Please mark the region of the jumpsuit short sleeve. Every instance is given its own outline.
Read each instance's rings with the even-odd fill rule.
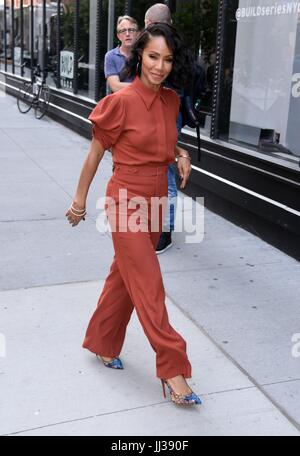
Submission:
[[[111,94],[103,98],[96,106],[91,113],[88,118],[93,123],[93,137],[99,141],[105,150],[110,148],[115,145],[121,133],[122,133],[125,119],[125,107],[124,102],[121,97],[115,94]]]

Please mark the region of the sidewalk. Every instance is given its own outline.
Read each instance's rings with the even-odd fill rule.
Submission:
[[[87,324],[95,307],[112,259],[113,251],[110,235],[97,232],[95,224],[99,211],[96,207],[96,200],[104,194],[107,181],[111,173],[111,157],[106,153],[90,189],[86,221],[72,229],[64,216],[75,190],[81,167],[89,146],[89,141],[48,118],[37,121],[31,113],[24,115],[19,114],[14,97],[0,97],[0,337],[0,423],[0,435],[152,435],[156,436],[197,435],[300,435],[300,357],[292,357],[292,334],[300,333],[299,284],[299,263],[245,231],[205,209],[205,237],[201,244],[184,244],[184,235],[176,232],[174,246],[159,257],[168,299],[167,304],[171,323],[186,339],[193,372],[190,384],[203,400],[203,406],[187,408],[177,407],[163,397],[160,382],[155,376],[155,356],[135,315],[130,322],[122,355],[125,371],[116,371],[105,368],[95,357],[81,346]]]

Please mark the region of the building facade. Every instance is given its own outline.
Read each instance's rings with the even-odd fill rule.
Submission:
[[[187,193],[204,196],[208,207],[272,243],[296,258],[300,258],[300,29],[300,2],[267,0],[170,0],[164,2],[170,7],[174,24],[184,38],[205,77],[203,87],[199,96],[202,155],[198,162],[196,131],[187,127],[183,128],[182,145],[191,153],[193,169]],[[0,0],[0,87],[15,96],[23,79],[31,79],[34,67],[39,63],[52,94],[49,115],[87,136],[92,133],[87,117],[96,102],[106,95],[106,83],[103,70],[104,56],[108,49],[116,45],[115,26],[118,15],[130,14],[143,26],[144,12],[156,1],[138,0],[124,1],[114,0]]]

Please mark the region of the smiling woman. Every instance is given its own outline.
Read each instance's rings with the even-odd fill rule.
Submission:
[[[185,379],[191,377],[191,366],[186,351],[186,342],[170,324],[165,303],[165,293],[159,264],[155,250],[162,231],[163,211],[154,209],[158,198],[166,203],[168,188],[167,167],[179,156],[178,169],[184,187],[189,177],[191,167],[188,153],[177,146],[177,135],[176,120],[178,116],[180,100],[175,91],[164,86],[166,80],[179,82],[179,76],[184,82],[184,47],[179,37],[170,26],[160,23],[148,27],[134,45],[133,60],[138,61],[131,73],[135,78],[133,82],[121,90],[107,96],[98,103],[89,117],[93,125],[93,139],[87,159],[82,169],[73,204],[66,215],[73,226],[77,225],[82,217],[79,212],[85,210],[87,193],[105,149],[112,149],[114,171],[106,190],[106,211],[111,230],[115,256],[96,309],[88,326],[83,346],[98,356],[108,368],[122,369],[123,365],[119,357],[124,341],[128,323],[134,308],[149,341],[156,354],[156,374],[162,381],[164,396],[166,383],[169,389],[172,401],[178,404],[200,404],[201,400],[190,388]],[[135,214],[135,203],[142,200],[146,202],[146,210],[141,212],[140,229],[131,229],[130,220]],[[124,222],[124,208],[126,213]]]
[[[160,85],[169,75],[172,70],[173,64],[173,53],[167,45],[167,44],[163,36],[157,36],[150,40],[147,46],[143,51],[141,56],[142,66],[142,74],[141,78],[145,85],[150,88],[154,90],[159,90]]]
[[[187,86],[192,77],[192,69],[191,58],[184,47],[182,46],[182,42],[180,37],[174,28],[169,25],[161,23],[156,23],[145,29],[142,33],[137,41],[133,46],[130,59],[126,62],[126,66],[124,72],[128,77],[141,76],[142,69],[140,64],[143,58],[143,67],[147,73],[147,77],[151,76],[151,79],[156,85],[162,81],[161,75],[165,74],[164,83],[176,89],[181,89]],[[154,42],[156,50],[154,50]]]

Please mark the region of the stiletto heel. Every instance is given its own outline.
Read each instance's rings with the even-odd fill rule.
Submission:
[[[104,360],[101,356],[97,354],[96,357],[103,362],[104,365],[109,368],[118,369],[124,369],[124,367],[120,358],[116,357],[111,360],[113,361],[104,361]]]
[[[166,397],[165,388],[166,384],[168,388],[170,393],[171,399],[173,403],[182,405],[183,404],[189,405],[198,404],[202,404],[202,402],[198,395],[196,395],[191,389],[191,393],[185,395],[181,395],[176,393],[175,392],[165,379],[161,379],[164,397]]]

